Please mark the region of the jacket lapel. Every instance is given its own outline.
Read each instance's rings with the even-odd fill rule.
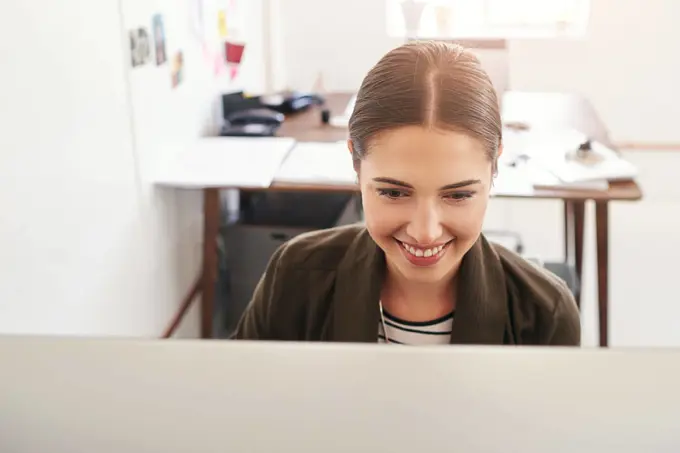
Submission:
[[[379,315],[379,301],[381,289],[384,279],[385,265],[383,253],[370,237],[367,231],[363,230],[357,236],[338,267],[332,305],[332,331],[330,335],[330,341],[347,342],[377,342]]]
[[[459,273],[458,293],[451,343],[460,344],[503,344],[508,317],[508,306],[505,276],[501,263],[496,252],[481,234],[477,241],[463,259]]]

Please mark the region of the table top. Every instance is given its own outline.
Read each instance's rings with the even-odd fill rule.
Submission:
[[[160,167],[154,176],[154,183],[160,186],[187,189],[223,188],[227,181],[231,187],[258,189],[263,190],[268,189],[290,151],[297,144],[293,138],[281,137],[263,137],[255,139],[246,137],[204,137],[194,142]]]
[[[578,130],[590,138],[612,148],[608,131],[589,102],[576,94],[568,93],[518,92],[512,91],[505,94],[502,101],[503,122],[519,122],[527,124],[531,127],[553,128],[557,130],[574,129]],[[605,201],[610,200],[625,200],[634,201],[642,198],[642,193],[636,181],[612,181],[608,190],[576,189],[536,189],[524,195],[496,193],[495,197],[591,200]],[[321,109],[315,106],[303,112],[288,116],[278,132],[279,136],[294,138],[298,141],[331,141],[348,140],[348,131],[346,127],[337,127],[321,123]],[[356,185],[301,184],[283,183],[275,182],[268,190],[345,191],[357,191]],[[332,115],[342,115],[354,93],[347,92],[326,94],[326,107],[330,109]]]

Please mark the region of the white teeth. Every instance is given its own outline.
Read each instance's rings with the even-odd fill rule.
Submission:
[[[443,249],[445,245],[441,245],[430,249],[417,249],[402,242],[402,245],[408,252],[417,257],[431,257],[440,253]]]

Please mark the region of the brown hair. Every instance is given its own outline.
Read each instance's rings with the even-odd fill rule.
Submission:
[[[502,135],[501,119],[496,91],[475,55],[458,45],[434,41],[422,41],[405,44],[388,52],[366,75],[358,92],[354,109],[349,122],[349,137],[352,143],[355,166],[365,157],[372,142],[380,133],[404,126],[415,125],[464,132],[482,141],[488,156],[495,166]]]

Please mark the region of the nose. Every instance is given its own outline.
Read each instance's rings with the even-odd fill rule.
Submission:
[[[407,235],[414,239],[416,243],[426,245],[434,243],[442,236],[443,231],[441,223],[441,218],[438,207],[430,202],[423,201],[417,204],[412,217],[406,228]]]

